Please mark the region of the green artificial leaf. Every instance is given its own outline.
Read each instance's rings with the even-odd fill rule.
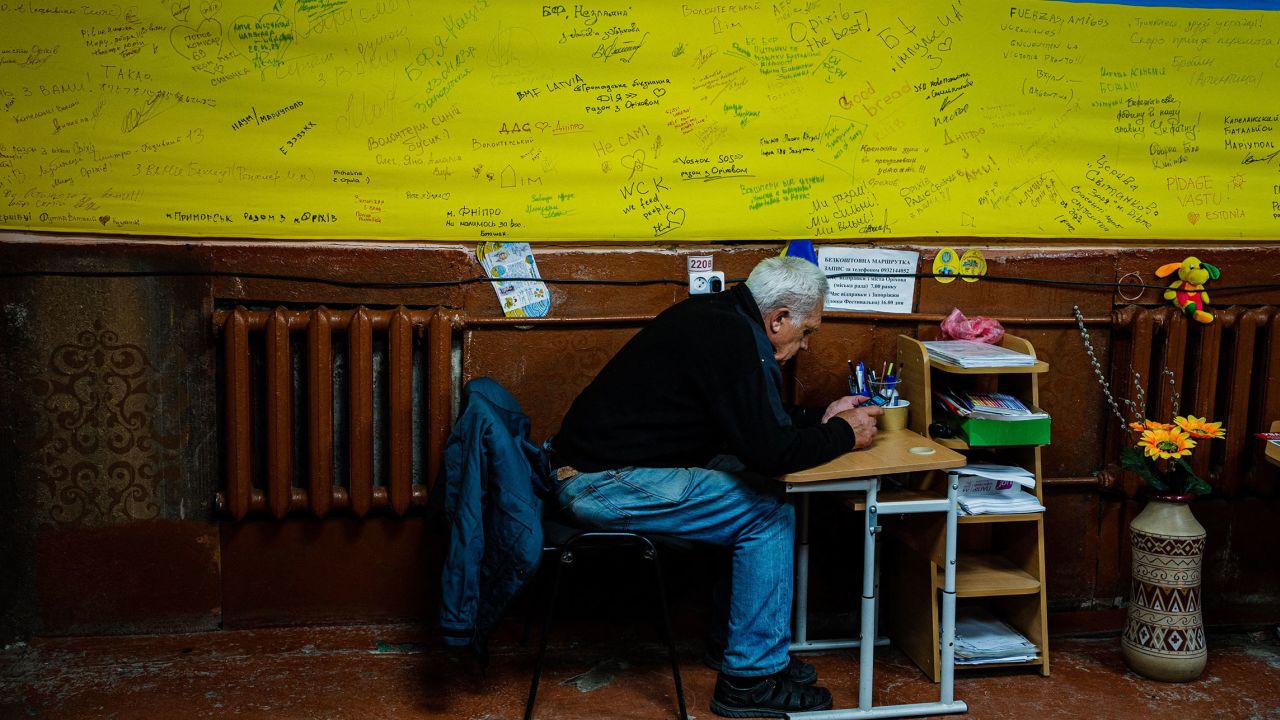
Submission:
[[[1192,467],[1182,458],[1178,458],[1177,463],[1178,468],[1185,474],[1184,483],[1185,490],[1182,492],[1198,495],[1206,495],[1212,493],[1212,487],[1195,473]]]
[[[1126,447],[1121,452],[1120,458],[1122,467],[1135,473],[1142,477],[1150,487],[1159,492],[1166,492],[1170,489],[1163,479],[1156,473],[1142,451],[1134,447]]]

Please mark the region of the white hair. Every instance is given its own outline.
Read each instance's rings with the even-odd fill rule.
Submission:
[[[823,300],[828,289],[827,277],[818,266],[806,259],[786,256],[768,258],[757,264],[748,277],[746,284],[762,313],[784,307],[789,308],[798,321],[803,321]]]

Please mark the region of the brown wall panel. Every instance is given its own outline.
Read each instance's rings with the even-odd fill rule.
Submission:
[[[1042,284],[1025,285],[991,280],[940,282],[936,279],[921,279],[917,310],[923,313],[949,313],[957,307],[968,316],[983,315],[994,317],[1070,316],[1072,305],[1079,305],[1087,316],[1110,312],[1112,297],[1111,288],[1052,284],[1047,281],[1107,282],[1115,280],[1115,257],[1118,250],[1081,248],[1046,248],[1024,247],[1016,249],[964,244],[958,239],[950,247],[961,253],[970,248],[980,249],[986,258],[989,276],[1025,277],[1046,281]],[[920,272],[931,272],[936,249],[921,248]]]
[[[1045,559],[1046,580],[1049,597],[1053,599],[1051,609],[1071,609],[1091,606],[1096,593],[1095,580],[1100,548],[1098,498],[1096,494],[1087,490],[1070,489],[1045,491],[1045,526],[1046,530]]]
[[[818,333],[812,335],[809,351],[798,354],[794,367],[795,401],[800,404],[825,405],[848,392],[848,360],[862,361],[879,372],[883,363],[894,361],[898,334],[914,334],[914,323],[906,322],[855,320],[835,315],[824,320]]]
[[[1280,498],[1243,497],[1231,500],[1216,498],[1195,502],[1191,508],[1207,533],[1204,567],[1204,583],[1207,590],[1203,597],[1206,612],[1222,621],[1228,621],[1234,611],[1244,612],[1261,608],[1274,611],[1280,594],[1280,580],[1274,540],[1277,519],[1280,515]]]
[[[439,537],[428,532],[421,517],[396,518],[372,515],[359,520],[349,517],[320,520],[301,518],[285,522],[255,520],[220,524],[222,563],[223,628],[239,628],[280,625],[339,624],[433,620],[438,599],[440,558]]]
[[[463,382],[479,377],[491,377],[512,392],[532,421],[531,435],[536,442],[541,442],[559,429],[560,423],[573,400],[612,356],[640,328],[636,323],[623,324],[558,326],[539,326],[523,329],[507,327],[471,329],[464,334],[464,353]]]
[[[220,619],[219,554],[217,525],[207,521],[141,521],[113,527],[44,527],[38,534],[36,553],[40,633],[48,635],[72,635],[186,632],[216,628]]]
[[[0,463],[0,567],[6,568],[0,594],[0,637],[34,631],[50,633],[105,633],[213,629],[218,621],[216,547],[197,544],[209,540],[217,473],[212,331],[208,323],[207,286],[178,277],[144,275],[140,277],[27,277],[0,281],[0,440],[7,459]],[[0,245],[0,269],[42,267],[146,272],[172,269],[174,257],[116,258],[95,250],[81,256],[71,248],[40,244]],[[173,586],[150,587],[171,578]]]

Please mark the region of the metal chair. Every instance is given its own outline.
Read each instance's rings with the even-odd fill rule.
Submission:
[[[678,704],[679,720],[688,720],[683,690],[659,559],[658,544],[688,546],[687,541],[661,536],[629,532],[599,531],[572,527],[548,520],[543,522],[544,536],[544,552],[555,553],[558,560],[548,602],[532,680],[526,705],[525,720],[532,720],[535,703],[558,594],[565,569],[575,561],[575,552],[588,549],[619,550],[639,550],[643,558],[652,562],[656,587],[660,602],[664,639],[667,643]]]

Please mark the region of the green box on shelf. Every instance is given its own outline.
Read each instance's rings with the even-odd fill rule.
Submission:
[[[1043,445],[1050,444],[1050,433],[1051,417],[1012,421],[969,418],[958,420],[955,425],[958,431],[958,435],[972,447],[993,446]]]

